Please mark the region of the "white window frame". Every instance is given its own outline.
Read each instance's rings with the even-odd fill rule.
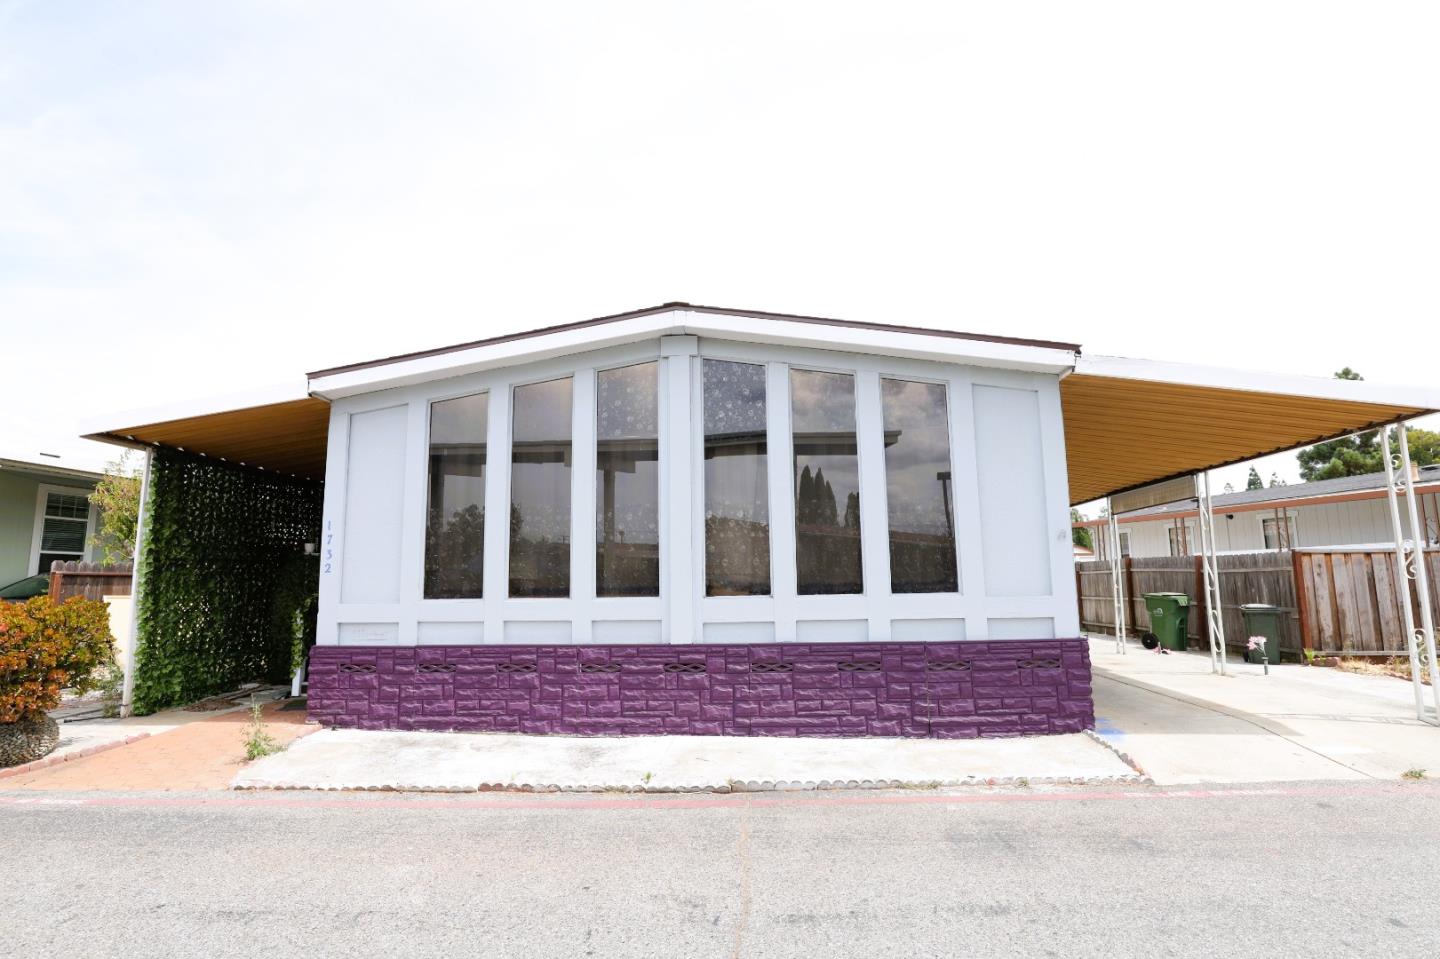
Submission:
[[[325,490],[320,622],[321,642],[337,643],[342,624],[397,624],[386,644],[417,646],[421,624],[475,624],[475,644],[576,644],[624,642],[633,623],[637,643],[654,643],[644,632],[658,626],[660,643],[704,643],[706,624],[737,624],[715,642],[853,641],[888,642],[896,621],[963,622],[965,640],[986,641],[992,620],[1050,620],[1057,636],[1078,635],[1073,588],[1073,565],[1057,377],[1047,374],[673,334],[649,340],[340,398],[332,402]],[[431,403],[482,392],[489,393],[485,509],[490,519],[509,517],[511,491],[513,395],[515,387],[562,377],[572,378],[571,595],[567,598],[509,597],[509,522],[493,521],[486,524],[484,594],[482,599],[424,599],[423,588]],[[771,596],[704,596],[703,362],[710,358],[766,367]],[[850,374],[855,377],[864,593],[851,595],[797,596],[793,489],[790,368]],[[600,597],[595,596],[597,372],[652,361],[658,362],[660,586],[659,597]],[[1057,538],[1050,551],[1052,591],[1044,596],[986,596],[973,398],[977,385],[1035,390],[1039,394],[1047,521]],[[890,593],[887,483],[883,434],[882,376],[946,387],[958,593]],[[351,415],[398,406],[407,407],[398,600],[384,603],[341,603]],[[815,624],[836,623],[834,636],[816,635]],[[352,628],[350,641],[361,642],[363,630]]]
[[[1262,549],[1266,551],[1281,551],[1284,547],[1279,544],[1279,525],[1282,521],[1286,526],[1286,533],[1290,549],[1296,547],[1298,530],[1295,516],[1291,513],[1280,517],[1272,516],[1261,516],[1261,533]],[[1277,545],[1273,546],[1268,545],[1267,526],[1276,531]]]
[[[48,494],[53,492],[65,495],[78,496],[88,499],[91,490],[84,488],[42,483],[38,485],[37,492],[35,518],[28,568],[39,574],[48,574],[50,570],[37,570],[42,550],[42,544]],[[86,561],[91,554],[90,541],[98,524],[98,511],[92,503],[88,508],[85,518],[84,542],[81,551],[73,558],[78,561]],[[74,519],[67,517],[55,517],[59,519]]]

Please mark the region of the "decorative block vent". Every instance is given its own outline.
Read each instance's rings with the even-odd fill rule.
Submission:
[[[840,671],[847,672],[877,672],[881,670],[882,666],[881,662],[877,660],[846,660],[838,663],[837,667]]]
[[[928,671],[935,672],[969,672],[971,669],[971,663],[967,660],[939,660],[928,662],[926,667]]]
[[[343,663],[337,669],[343,673],[350,673],[354,674],[361,673],[376,673],[376,666],[372,664]]]
[[[422,673],[454,673],[457,667],[453,664],[429,663],[422,663],[417,668],[417,672]]]
[[[1018,661],[1017,665],[1023,669],[1047,669],[1060,668],[1062,664],[1060,659],[1056,658],[1032,658]]]
[[[583,664],[580,668],[581,672],[587,674],[612,674],[621,672],[621,665],[614,663],[606,663],[604,664]]]
[[[794,669],[794,664],[787,662],[752,662],[750,666],[751,671],[755,673],[791,673]]]
[[[497,665],[497,671],[502,673],[521,674],[530,674],[536,672],[536,665],[532,663],[503,662]]]
[[[701,674],[706,673],[708,667],[703,663],[694,663],[672,662],[664,664],[663,671],[667,673],[678,673]]]

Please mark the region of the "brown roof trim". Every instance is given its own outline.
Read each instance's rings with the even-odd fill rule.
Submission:
[[[736,316],[901,333],[918,334],[1001,344],[1053,349],[1079,353],[1081,345],[1025,338],[969,333],[949,330],[749,310],[696,305],[682,302],[669,302],[656,306],[443,347],[400,354],[384,358],[313,371],[306,375],[312,378],[333,375],[487,346],[642,317],[675,310],[686,310],[700,313]]]

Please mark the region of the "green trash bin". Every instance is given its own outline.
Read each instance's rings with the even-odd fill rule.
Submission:
[[[1245,628],[1245,661],[1258,664],[1263,661],[1261,653],[1258,649],[1250,650],[1248,642],[1250,637],[1258,636],[1266,638],[1266,655],[1270,663],[1278,663],[1280,659],[1281,626],[1283,610],[1276,606],[1265,604],[1245,604],[1240,607]]]
[[[1188,594],[1171,592],[1144,593],[1145,604],[1150,618],[1150,629],[1162,648],[1173,650],[1185,650],[1188,644],[1187,635],[1188,610],[1190,603]]]

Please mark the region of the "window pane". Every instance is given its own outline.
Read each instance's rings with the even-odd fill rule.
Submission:
[[[83,553],[87,531],[87,521],[53,518],[46,518],[43,522],[41,540],[41,550],[48,552],[60,552],[78,554]]]
[[[82,494],[76,495],[51,492],[46,495],[45,515],[55,517],[79,518],[83,519],[88,517],[89,509],[88,497]]]
[[[568,597],[570,582],[572,380],[568,377],[514,388],[510,533],[509,588],[512,597]]]
[[[705,359],[703,373],[706,592],[708,596],[769,595],[770,589],[766,422],[766,371],[765,366]]]
[[[659,596],[659,584],[657,363],[651,362],[597,373],[596,573],[596,596]]]
[[[796,517],[797,592],[802,595],[862,593],[858,452],[856,443],[854,376],[845,374],[792,370],[791,379]]]
[[[892,593],[957,592],[956,549],[946,391],[943,385],[882,378],[882,391],[891,570]]]
[[[488,393],[482,393],[431,404],[424,598],[480,598],[483,594],[483,573],[488,413]]]

